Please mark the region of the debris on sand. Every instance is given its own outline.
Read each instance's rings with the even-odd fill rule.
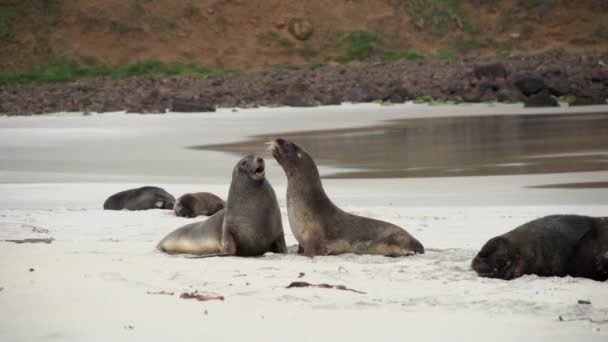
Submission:
[[[204,301],[217,300],[224,301],[224,297],[222,296],[207,296],[199,294],[195,291],[196,292],[186,293],[186,292],[181,294],[179,298],[188,299],[195,299],[198,301]]]
[[[2,240],[2,241],[15,243],[19,244],[28,243],[44,243],[49,244],[53,242],[55,240],[52,238],[29,238],[31,239],[27,239],[7,240]]]
[[[364,292],[348,288],[346,286],[342,285],[317,284],[311,284],[307,282],[292,282],[291,284],[286,287],[287,288],[311,287],[330,289],[335,289],[356,292],[354,293],[367,294]]]
[[[302,278],[305,274],[304,272],[300,272],[298,276],[298,278]]]
[[[166,295],[173,296],[174,294],[174,292],[162,291],[147,291],[147,294],[154,295]]]
[[[591,303],[591,301],[589,300],[578,300],[578,304],[585,304],[590,305]]]

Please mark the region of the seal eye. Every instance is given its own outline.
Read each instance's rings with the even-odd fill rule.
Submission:
[[[240,166],[244,168],[245,167],[247,166],[247,162],[246,160],[242,160],[240,164]]]

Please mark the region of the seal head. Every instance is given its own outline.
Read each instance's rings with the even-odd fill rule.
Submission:
[[[516,250],[506,238],[502,237],[496,237],[489,240],[475,257],[471,263],[471,267],[479,276],[492,278],[509,279],[519,276],[517,268],[519,264],[519,256]]]

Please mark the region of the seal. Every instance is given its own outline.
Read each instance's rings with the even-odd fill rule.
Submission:
[[[575,215],[550,215],[528,222],[504,234],[488,240],[471,262],[471,267],[479,276],[509,280],[528,274],[535,274],[539,276],[564,276],[569,275],[597,279],[601,279],[606,276],[605,268],[607,264],[608,240],[608,226],[606,218],[599,218]]]
[[[604,281],[608,280],[608,217],[599,217],[595,218],[591,218],[592,222],[592,227],[581,240],[574,253],[572,268],[569,274],[575,277],[582,277],[600,281]]]
[[[171,233],[160,242],[157,247],[162,251],[169,253],[182,253],[217,256],[235,255],[240,256],[257,256],[262,255],[269,251],[277,253],[287,253],[287,248],[284,237],[281,214],[274,190],[265,177],[265,162],[260,156],[248,155],[240,160],[233,169],[232,178],[227,201],[226,208],[218,212],[205,221],[184,226]]]
[[[214,214],[204,221],[189,224],[177,229],[169,234],[158,243],[157,248],[162,251],[171,254],[193,254],[197,255],[214,254],[221,254],[222,230],[225,213],[225,208]]]
[[[176,215],[176,216],[192,218],[201,215],[210,216],[214,214],[225,207],[226,202],[215,194],[204,192],[199,192],[197,193],[188,193],[183,195],[178,198],[173,209]]]
[[[148,186],[144,186],[144,187],[126,190],[115,194],[111,196],[105,201],[103,206],[105,210],[136,210],[159,209],[173,209],[175,202],[175,198],[163,189],[158,187]]]
[[[287,193],[287,209],[290,226],[300,246],[299,250],[307,256],[324,255],[334,255],[346,253],[365,254],[374,254],[392,256],[406,255],[414,253],[424,253],[424,248],[422,244],[405,230],[391,223],[347,213],[336,206],[327,196],[322,185],[316,164],[307,151],[292,142],[280,138],[268,143],[268,148],[274,157],[284,170],[288,180]]]
[[[263,158],[253,155],[249,155],[242,158],[234,167],[228,195],[225,215],[222,232],[222,253],[241,256],[253,256],[262,255],[268,251],[278,253],[288,253],[284,237],[281,214],[276,196],[272,187],[265,177],[265,162]]]

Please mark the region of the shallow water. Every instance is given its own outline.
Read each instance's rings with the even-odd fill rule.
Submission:
[[[343,169],[325,178],[369,178],[471,176],[552,173],[608,170],[608,114],[590,114],[530,115],[516,115],[473,117],[457,117],[393,120],[381,125],[357,128],[295,132],[255,136],[245,141],[227,144],[195,146],[196,149],[230,152],[240,155],[258,152],[262,143],[278,137],[283,137],[294,141],[309,151],[318,164]],[[588,183],[587,187],[603,187],[605,183]]]

